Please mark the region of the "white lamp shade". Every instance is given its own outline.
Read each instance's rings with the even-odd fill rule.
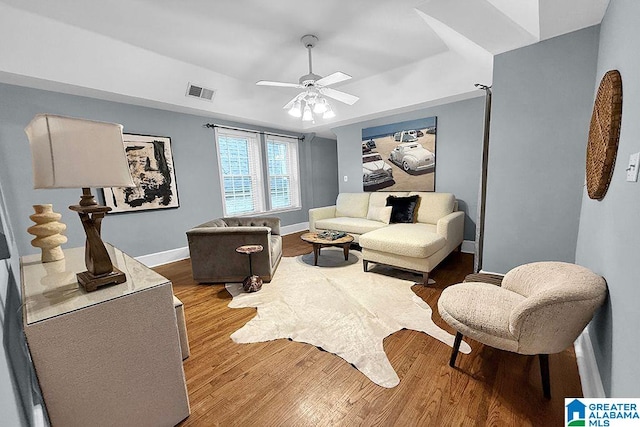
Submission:
[[[327,111],[328,105],[327,101],[323,98],[318,98],[315,104],[314,105],[313,112],[317,114],[321,114]]]
[[[323,115],[323,119],[327,119],[334,118],[336,115],[334,111],[332,110],[330,106],[327,106],[327,110],[325,111]]]
[[[122,125],[47,114],[37,114],[25,129],[31,146],[34,181],[34,188],[132,187],[134,184],[131,177],[122,137]]]
[[[304,121],[312,121],[313,119],[313,117],[311,109],[309,105],[307,104],[304,109],[302,117],[303,122]]]
[[[296,101],[288,112],[291,116],[298,118],[302,116],[301,102],[300,101]]]

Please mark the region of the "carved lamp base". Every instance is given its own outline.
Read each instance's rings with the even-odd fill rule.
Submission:
[[[87,292],[95,291],[99,287],[107,285],[124,283],[126,280],[126,275],[122,272],[113,266],[109,255],[101,238],[101,224],[105,214],[111,210],[110,207],[98,205],[89,188],[83,188],[83,193],[79,205],[71,205],[68,209],[78,212],[86,235],[85,254],[85,264],[88,270],[77,274],[78,282]]]
[[[91,292],[97,290],[97,288],[101,286],[124,283],[126,280],[126,275],[114,266],[113,271],[101,276],[95,276],[88,271],[77,273],[77,278],[78,282],[87,292]]]

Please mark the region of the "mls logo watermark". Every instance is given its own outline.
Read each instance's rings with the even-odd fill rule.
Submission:
[[[630,426],[640,426],[640,399],[610,398],[595,399],[581,398],[565,398],[565,426],[570,427],[579,426],[607,427]]]

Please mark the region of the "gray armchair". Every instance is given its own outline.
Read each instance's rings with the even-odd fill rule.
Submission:
[[[280,219],[276,217],[227,217],[213,220],[197,226],[188,231],[187,236],[194,280],[200,283],[214,283],[239,282],[249,275],[249,256],[235,252],[236,247],[245,245],[258,244],[263,246],[264,251],[251,255],[253,273],[261,277],[263,281],[270,282],[282,256],[282,239],[280,235]]]

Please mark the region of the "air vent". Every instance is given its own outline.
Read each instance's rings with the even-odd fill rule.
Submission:
[[[197,98],[209,101],[212,101],[215,94],[215,90],[206,88],[196,85],[189,83],[187,89],[186,96],[194,97]]]

